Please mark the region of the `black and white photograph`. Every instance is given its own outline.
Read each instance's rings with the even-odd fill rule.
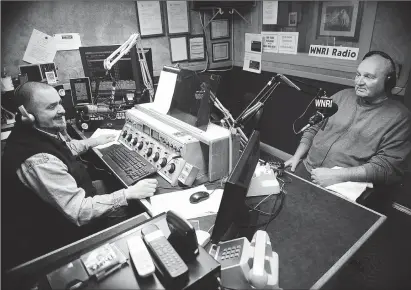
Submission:
[[[105,0],[72,1],[44,0],[24,1],[0,0],[1,26],[1,250],[1,290],[120,289],[223,290],[270,289],[396,290],[411,289],[411,33],[410,1],[147,1]]]

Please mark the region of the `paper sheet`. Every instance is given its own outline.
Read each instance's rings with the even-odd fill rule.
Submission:
[[[116,134],[116,140],[118,140],[119,136],[120,136],[121,130],[109,129],[102,129],[98,128],[92,135],[90,138],[97,137],[102,135],[111,134]],[[106,144],[93,147],[99,149],[105,148],[110,146],[114,144],[119,144],[119,142],[118,141],[113,141]]]
[[[205,186],[203,185],[190,189],[163,194],[156,195],[150,198],[153,212],[154,216],[155,215],[165,212],[169,210],[173,210],[180,214],[186,219],[190,219],[217,213],[219,208],[223,192],[223,189],[218,189],[213,192],[213,190],[207,190]],[[189,200],[190,196],[195,193],[200,191],[207,191],[211,194],[209,198],[203,201],[196,204],[191,204]]]
[[[250,72],[261,73],[261,54],[255,53],[246,52],[244,58],[243,70],[250,71]]]
[[[161,13],[160,1],[137,1],[138,12],[140,31],[142,36],[151,35],[163,34],[163,29]]]
[[[170,38],[170,40],[171,60],[173,62],[183,61],[188,59],[187,52],[187,41],[185,36],[180,37]]]
[[[278,44],[279,48],[279,53],[290,54],[297,54],[299,32],[282,32],[278,33],[279,36],[279,40]]]
[[[35,29],[34,28],[25,52],[23,57],[23,61],[30,63],[52,63],[54,59],[56,52],[56,45],[55,38]]]
[[[164,71],[164,70],[160,72],[160,77],[155,97],[153,104],[153,109],[163,114],[167,114],[169,110],[174,93],[177,78],[177,74],[172,72]]]
[[[342,182],[344,183],[339,183],[328,186],[327,189],[334,191],[355,202],[356,200],[366,189],[368,187],[372,188],[374,186],[370,183],[358,182]],[[337,170],[341,168],[336,166],[336,167],[331,168]]]
[[[54,37],[56,41],[56,50],[59,51],[71,50],[75,50],[79,49],[79,47],[83,45],[81,43],[80,34],[78,33],[63,33],[59,34],[54,34]]]
[[[244,70],[257,73],[261,73],[261,67],[262,41],[263,39],[261,34],[259,34],[245,33],[245,51],[243,69]]]
[[[187,6],[187,2],[185,1],[166,1],[167,5],[168,25],[169,33],[185,33],[189,32],[188,17]]]
[[[278,8],[278,1],[263,1],[263,24],[277,24]]]
[[[278,53],[279,49],[278,44],[278,33],[276,32],[262,32],[263,40],[263,52]]]

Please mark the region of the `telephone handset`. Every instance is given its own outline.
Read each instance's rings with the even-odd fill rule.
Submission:
[[[264,231],[259,230],[255,234],[251,243],[245,237],[219,243],[217,246],[215,258],[221,265],[221,283],[224,287],[236,289],[247,289],[251,286],[257,289],[282,289],[278,287],[279,273],[278,267],[279,263],[278,254],[272,250],[271,244],[268,234]]]
[[[35,119],[35,118],[32,114],[28,113],[24,106],[22,105],[18,107],[19,111],[21,115],[21,119],[23,123],[34,123]]]
[[[195,230],[193,226],[185,219],[174,211],[171,210],[166,213],[166,220],[171,233],[168,238],[168,240],[170,243],[185,262],[188,262],[195,259],[199,252],[197,238]]]

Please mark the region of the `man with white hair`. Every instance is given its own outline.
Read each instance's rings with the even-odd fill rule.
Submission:
[[[42,83],[28,82],[16,89],[15,100],[20,112],[16,119],[17,121],[7,141],[2,160],[2,203],[3,239],[6,243],[7,252],[3,252],[3,257],[7,256],[16,263],[29,259],[52,250],[87,234],[100,222],[111,216],[118,216],[118,212],[128,205],[128,201],[153,196],[158,182],[154,179],[145,179],[128,188],[105,194],[97,190],[83,164],[77,160],[77,156],[92,147],[113,141],[115,136],[109,135],[83,140],[72,140],[66,133],[65,111],[60,96],[53,87]]]
[[[403,104],[390,98],[391,91],[395,86],[396,81],[395,64],[391,58],[383,52],[377,51],[367,53],[358,67],[355,79],[355,88],[342,90],[331,97],[338,106],[338,112],[329,118],[324,129],[320,129],[323,124],[321,123],[306,130],[293,157],[286,161],[285,165],[291,167],[291,171],[317,184],[325,187],[337,183],[350,181],[357,182],[369,182],[375,185],[386,185],[400,181],[404,173],[406,159],[411,150],[411,113]],[[338,166],[342,169],[331,169]]]

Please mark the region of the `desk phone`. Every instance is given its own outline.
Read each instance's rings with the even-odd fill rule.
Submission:
[[[264,231],[258,230],[255,234],[251,243],[244,237],[223,242],[220,242],[217,246],[216,253],[214,258],[221,264],[221,283],[224,287],[236,289],[244,289],[252,287],[259,289],[282,289],[278,287],[279,273],[279,258],[277,253],[272,250],[268,234]]]

